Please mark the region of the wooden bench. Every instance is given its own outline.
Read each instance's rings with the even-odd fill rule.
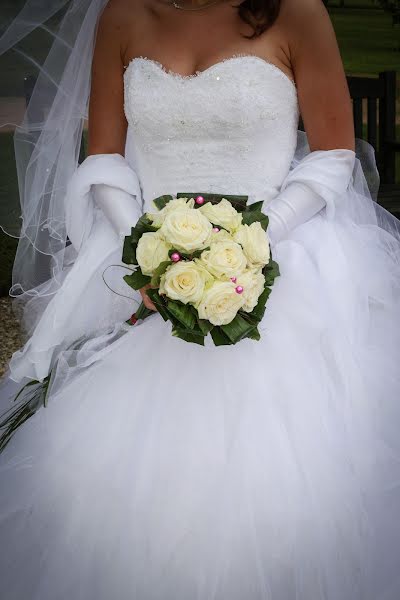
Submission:
[[[398,215],[400,214],[400,184],[396,184],[396,153],[400,151],[400,141],[396,141],[396,71],[385,71],[379,73],[378,78],[349,76],[347,79],[353,103],[354,124],[356,137],[367,140],[374,148],[376,153],[376,159],[381,181],[378,197],[378,202],[390,211]]]

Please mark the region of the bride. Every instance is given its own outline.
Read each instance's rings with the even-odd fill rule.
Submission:
[[[60,0],[51,7],[31,0],[0,41],[1,53],[64,5],[69,4],[15,140],[23,221],[11,293],[22,312],[27,341],[12,357],[1,385],[2,452],[0,456],[0,565],[1,597],[15,600],[398,600],[400,592],[400,334],[400,236],[398,221],[372,200],[375,172],[373,148],[354,139],[351,103],[338,47],[326,9],[320,0],[245,0],[241,5],[222,0]],[[245,339],[233,346],[214,346],[208,336],[203,347],[174,338],[144,289],[132,293],[122,280],[122,240],[158,195],[189,191],[248,195],[251,201],[263,200],[272,254],[281,267],[260,326],[261,340]],[[78,153],[87,107],[89,111],[89,156],[78,167]],[[154,313],[132,327],[125,323],[142,299]],[[300,113],[307,133],[297,130]]]

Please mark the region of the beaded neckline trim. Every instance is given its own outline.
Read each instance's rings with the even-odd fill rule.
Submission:
[[[168,76],[181,80],[193,80],[210,74],[217,68],[226,63],[241,59],[248,59],[257,61],[269,68],[270,68],[285,80],[290,83],[291,87],[297,92],[296,82],[292,79],[278,67],[274,63],[256,55],[248,54],[235,54],[209,66],[203,70],[197,70],[194,74],[184,75],[168,69],[159,61],[143,56],[133,57],[125,68],[125,75],[132,65],[140,61],[143,61],[153,65]]]

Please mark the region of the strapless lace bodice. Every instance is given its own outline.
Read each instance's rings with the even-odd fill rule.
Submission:
[[[222,61],[194,75],[184,76],[167,70],[159,63],[144,57],[133,58],[125,72],[125,112],[129,124],[126,154],[139,176],[146,208],[151,208],[150,200],[158,195],[180,191],[212,191],[220,193],[247,194],[252,198],[268,199],[276,195],[290,167],[296,146],[299,111],[296,86],[292,80],[276,66],[256,56],[238,55]]]

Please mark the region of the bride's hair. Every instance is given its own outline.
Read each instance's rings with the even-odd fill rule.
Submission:
[[[275,22],[279,15],[281,4],[281,0],[244,0],[238,7],[238,14],[243,21],[253,27],[253,34],[248,36],[243,36],[251,39],[257,37],[261,34]]]

